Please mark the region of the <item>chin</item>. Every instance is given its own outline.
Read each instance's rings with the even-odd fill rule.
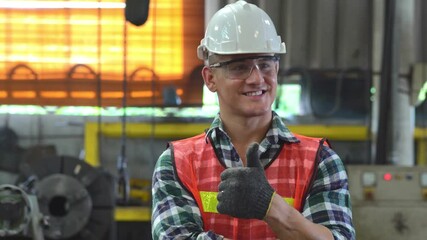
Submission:
[[[251,108],[253,109],[248,109],[246,112],[246,114],[248,117],[263,116],[267,114],[271,114],[271,108],[265,109],[257,109]]]

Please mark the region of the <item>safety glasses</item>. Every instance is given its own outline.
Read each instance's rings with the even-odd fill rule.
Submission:
[[[259,70],[262,75],[267,76],[274,76],[276,73],[276,62],[280,60],[280,56],[254,56],[252,57],[240,58],[222,62],[220,62],[209,65],[210,68],[224,68],[226,78],[232,79],[241,80],[248,78],[251,74],[255,66]]]

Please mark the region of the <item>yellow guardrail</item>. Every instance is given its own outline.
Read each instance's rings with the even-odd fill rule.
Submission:
[[[126,128],[126,136],[130,138],[147,138],[152,137],[162,139],[178,139],[193,136],[202,132],[210,126],[210,123],[157,123],[153,125],[149,123],[127,123]],[[288,125],[289,129],[294,132],[300,134],[315,137],[326,137],[331,140],[352,141],[366,141],[370,139],[368,127],[363,125]],[[87,162],[94,166],[99,166],[99,152],[98,134],[108,137],[120,137],[122,134],[122,127],[121,123],[103,123],[99,124],[95,122],[87,122],[85,126],[85,158]],[[416,140],[417,152],[417,165],[427,165],[427,128],[416,128],[414,132],[414,139]]]
[[[416,162],[418,166],[427,166],[427,128],[416,128],[414,132],[414,137],[416,141]]]
[[[151,208],[147,207],[135,206],[119,206],[115,208],[115,220],[118,221],[150,221],[151,219]]]
[[[201,133],[210,126],[210,123],[157,123],[154,125],[147,123],[127,123],[126,128],[126,136],[130,138],[147,138],[151,137],[163,139],[178,139],[193,136]],[[289,125],[290,130],[296,133],[309,136],[318,137],[326,137],[332,140],[344,140],[363,141],[369,139],[369,134],[366,126],[350,125],[332,125],[328,126],[324,125]],[[122,134],[122,127],[121,123],[102,123],[99,125],[95,122],[88,122],[85,126],[85,160],[93,166],[99,166],[99,151],[98,134],[108,137],[120,137]]]

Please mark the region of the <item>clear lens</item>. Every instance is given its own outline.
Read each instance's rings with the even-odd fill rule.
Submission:
[[[255,66],[264,76],[272,76],[276,73],[275,68],[275,62],[279,60],[279,58],[275,56],[263,56],[261,57],[254,57],[242,59],[237,59],[225,62],[223,62],[211,65],[211,67],[223,67],[227,78],[234,79],[244,79],[248,78],[251,74]]]

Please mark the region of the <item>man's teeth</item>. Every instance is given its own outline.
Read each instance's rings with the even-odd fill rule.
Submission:
[[[248,96],[257,96],[262,94],[264,92],[262,91],[257,91],[255,92],[251,92],[245,94]]]

